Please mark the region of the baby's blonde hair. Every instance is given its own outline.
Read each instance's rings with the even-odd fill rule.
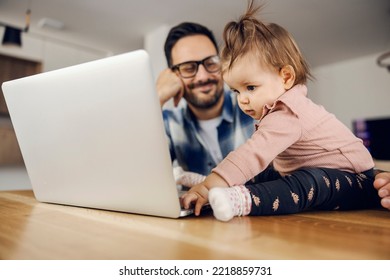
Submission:
[[[261,63],[274,69],[279,70],[288,65],[292,66],[296,75],[294,85],[299,84],[306,84],[307,80],[312,78],[308,65],[291,35],[282,27],[274,23],[266,24],[256,18],[256,14],[263,6],[255,6],[253,0],[248,5],[246,13],[240,17],[237,22],[233,21],[228,23],[225,27],[223,34],[224,45],[221,52],[222,69],[222,73],[230,70],[236,60],[248,53],[252,52],[259,57]]]

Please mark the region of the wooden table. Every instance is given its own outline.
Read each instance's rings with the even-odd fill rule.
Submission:
[[[343,212],[312,212],[282,216],[248,217],[235,218],[227,224],[214,219],[211,213],[206,213],[199,217],[189,217],[181,219],[170,219],[42,203],[36,201],[31,190],[24,191],[0,191],[0,259],[45,259],[94,259],[136,259],[140,260],[155,259],[173,260],[178,259],[208,260],[213,259],[384,259],[390,260],[390,211],[380,209]]]

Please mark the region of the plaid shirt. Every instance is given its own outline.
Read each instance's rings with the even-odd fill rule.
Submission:
[[[207,148],[199,133],[199,125],[197,120],[187,106],[183,106],[175,108],[163,110],[163,115],[165,130],[167,134],[172,161],[177,161],[178,165],[182,167],[185,171],[190,171],[206,175],[210,174],[211,170],[217,165]],[[223,157],[245,142],[254,132],[254,120],[242,112],[238,106],[234,95],[231,91],[226,91],[223,105],[222,120],[220,124],[217,128],[218,134],[218,140]]]

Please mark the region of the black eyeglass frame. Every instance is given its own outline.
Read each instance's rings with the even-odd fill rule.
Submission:
[[[199,61],[188,61],[177,64],[170,67],[172,71],[177,71],[183,79],[184,78],[190,78],[194,77],[197,73],[199,69],[199,65],[203,65],[207,72],[210,73],[215,73],[219,71],[220,71],[221,67],[220,66],[220,59],[218,55],[211,55],[213,56],[209,56]],[[195,62],[196,68],[193,75],[186,76],[186,75],[183,76],[180,70],[180,67],[183,65],[190,64]],[[205,62],[210,59],[216,59],[219,65],[218,69],[214,71],[210,71],[205,63]]]

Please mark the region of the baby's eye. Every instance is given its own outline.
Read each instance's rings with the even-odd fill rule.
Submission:
[[[247,85],[247,90],[250,91],[254,91],[256,88],[256,86],[249,85],[248,87]]]

